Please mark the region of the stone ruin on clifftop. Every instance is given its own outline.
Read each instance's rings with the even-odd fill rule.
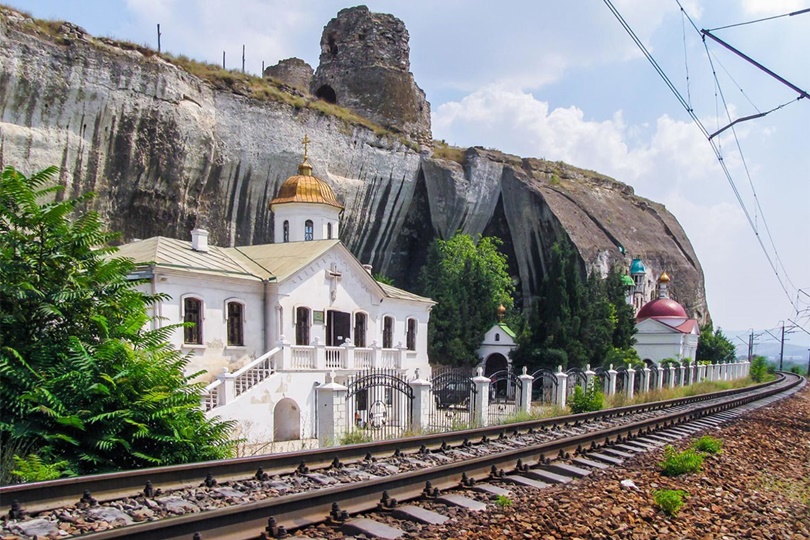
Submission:
[[[317,71],[312,76],[312,67],[297,58],[283,60],[276,65],[268,67],[264,74],[297,88],[307,88],[316,97],[346,108],[386,128],[404,133],[422,144],[431,144],[430,107],[424,92],[416,83],[410,69],[409,34],[403,22],[390,14],[372,13],[365,5],[341,10],[325,27],[321,39],[321,52]]]

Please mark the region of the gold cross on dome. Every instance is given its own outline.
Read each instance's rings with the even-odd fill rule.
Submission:
[[[302,143],[304,147],[304,159],[307,159],[308,155],[308,145],[309,145],[311,141],[308,137],[306,133],[305,134]]]

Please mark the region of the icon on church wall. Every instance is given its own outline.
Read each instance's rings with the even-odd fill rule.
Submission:
[[[323,324],[324,322],[324,311],[314,311],[313,314],[313,323],[316,324]]]

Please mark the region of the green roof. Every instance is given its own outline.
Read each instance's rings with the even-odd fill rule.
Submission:
[[[635,283],[633,279],[629,276],[625,274],[621,277],[623,285],[630,287],[635,286]]]
[[[516,333],[512,330],[504,323],[499,323],[498,326],[509,336],[514,339],[516,339]]]

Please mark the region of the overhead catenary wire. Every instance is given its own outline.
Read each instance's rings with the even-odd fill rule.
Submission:
[[[706,138],[714,152],[720,166],[760,246],[786,297],[795,310],[796,306],[776,266],[740,193],[724,160],[718,144],[710,138],[710,134],[700,119],[696,115],[689,102],[683,96],[643,43],[610,0],[603,0],[606,5],[620,24],[649,62]],[[675,0],[696,32],[700,33],[700,31],[682,7],[679,0]]]
[[[810,8],[804,9],[779,15],[772,16],[744,22],[727,25],[710,29],[708,31],[713,31],[720,30],[742,26],[776,19],[780,18],[793,16],[803,14],[810,12]]]

